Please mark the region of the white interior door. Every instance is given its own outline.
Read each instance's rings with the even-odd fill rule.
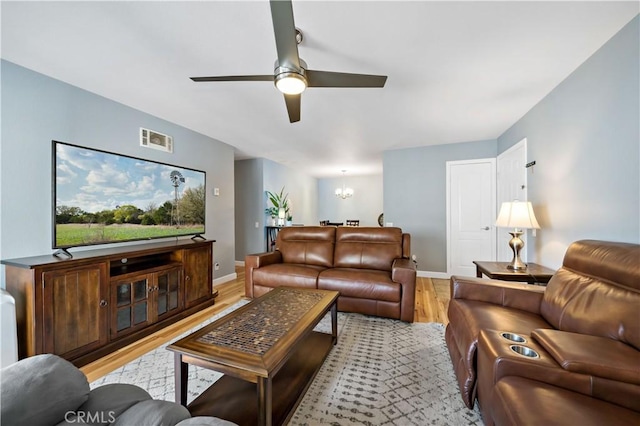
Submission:
[[[526,139],[523,139],[497,157],[497,206],[498,212],[502,203],[516,200],[523,201],[527,201],[527,175],[525,167],[526,163]],[[511,237],[507,229],[499,228],[497,231],[497,261],[511,261],[513,257],[513,252],[508,244]],[[526,260],[526,248],[527,244],[526,237],[526,232],[520,237],[525,243],[525,247],[521,252],[521,258]]]
[[[447,206],[448,274],[453,275],[460,275],[475,276],[475,269],[474,260],[494,261],[496,254],[495,226],[496,212],[496,160],[494,158],[463,161],[446,162],[447,180]]]

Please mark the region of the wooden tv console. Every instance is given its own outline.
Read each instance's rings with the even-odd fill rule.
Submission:
[[[19,358],[45,353],[53,353],[71,361],[78,366],[84,365],[213,304],[216,293],[212,288],[212,240],[198,241],[185,239],[172,241],[75,252],[72,258],[61,258],[51,255],[2,260],[5,267],[6,288],[16,301]]]

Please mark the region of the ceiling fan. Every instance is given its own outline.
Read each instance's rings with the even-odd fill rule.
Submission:
[[[270,5],[278,57],[273,75],[214,76],[208,77],[190,77],[194,82],[229,81],[273,81],[275,85],[284,95],[289,117],[291,123],[299,121],[300,117],[301,93],[308,87],[351,88],[355,87],[364,88],[383,88],[388,76],[309,70],[307,64],[299,57],[297,45],[302,41],[302,33],[295,26],[291,0],[270,0]]]

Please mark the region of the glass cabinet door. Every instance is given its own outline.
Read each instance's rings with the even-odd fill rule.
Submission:
[[[182,267],[168,267],[158,271],[138,274],[131,274],[128,278],[124,278],[111,282],[111,337],[127,334],[175,314],[183,308],[182,282],[183,272]]]
[[[111,335],[123,334],[145,325],[149,322],[149,316],[148,312],[149,304],[150,277],[146,275],[129,281],[116,282],[112,289],[115,293],[115,320],[112,319],[112,324]]]
[[[157,293],[157,298],[156,303],[157,309],[156,311],[159,318],[168,313],[172,313],[177,310],[181,309],[182,305],[180,295],[181,267],[164,272],[160,272],[156,274],[156,281],[155,290]]]

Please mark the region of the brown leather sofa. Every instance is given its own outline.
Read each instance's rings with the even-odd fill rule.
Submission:
[[[453,276],[451,280],[451,299],[448,311],[449,321],[445,336],[464,402],[471,408],[477,396],[483,419],[487,425],[556,424],[640,424],[640,245],[588,240],[574,242],[566,252],[562,266],[554,275],[546,287]]]
[[[376,228],[372,227],[348,227],[318,226],[314,227],[289,227],[281,229],[277,236],[275,251],[249,255],[245,259],[245,293],[248,298],[258,297],[274,288],[282,286],[302,288],[315,288],[340,291],[337,310],[391,318],[413,323],[414,316],[416,271],[415,264],[410,259],[410,235],[395,227]]]

